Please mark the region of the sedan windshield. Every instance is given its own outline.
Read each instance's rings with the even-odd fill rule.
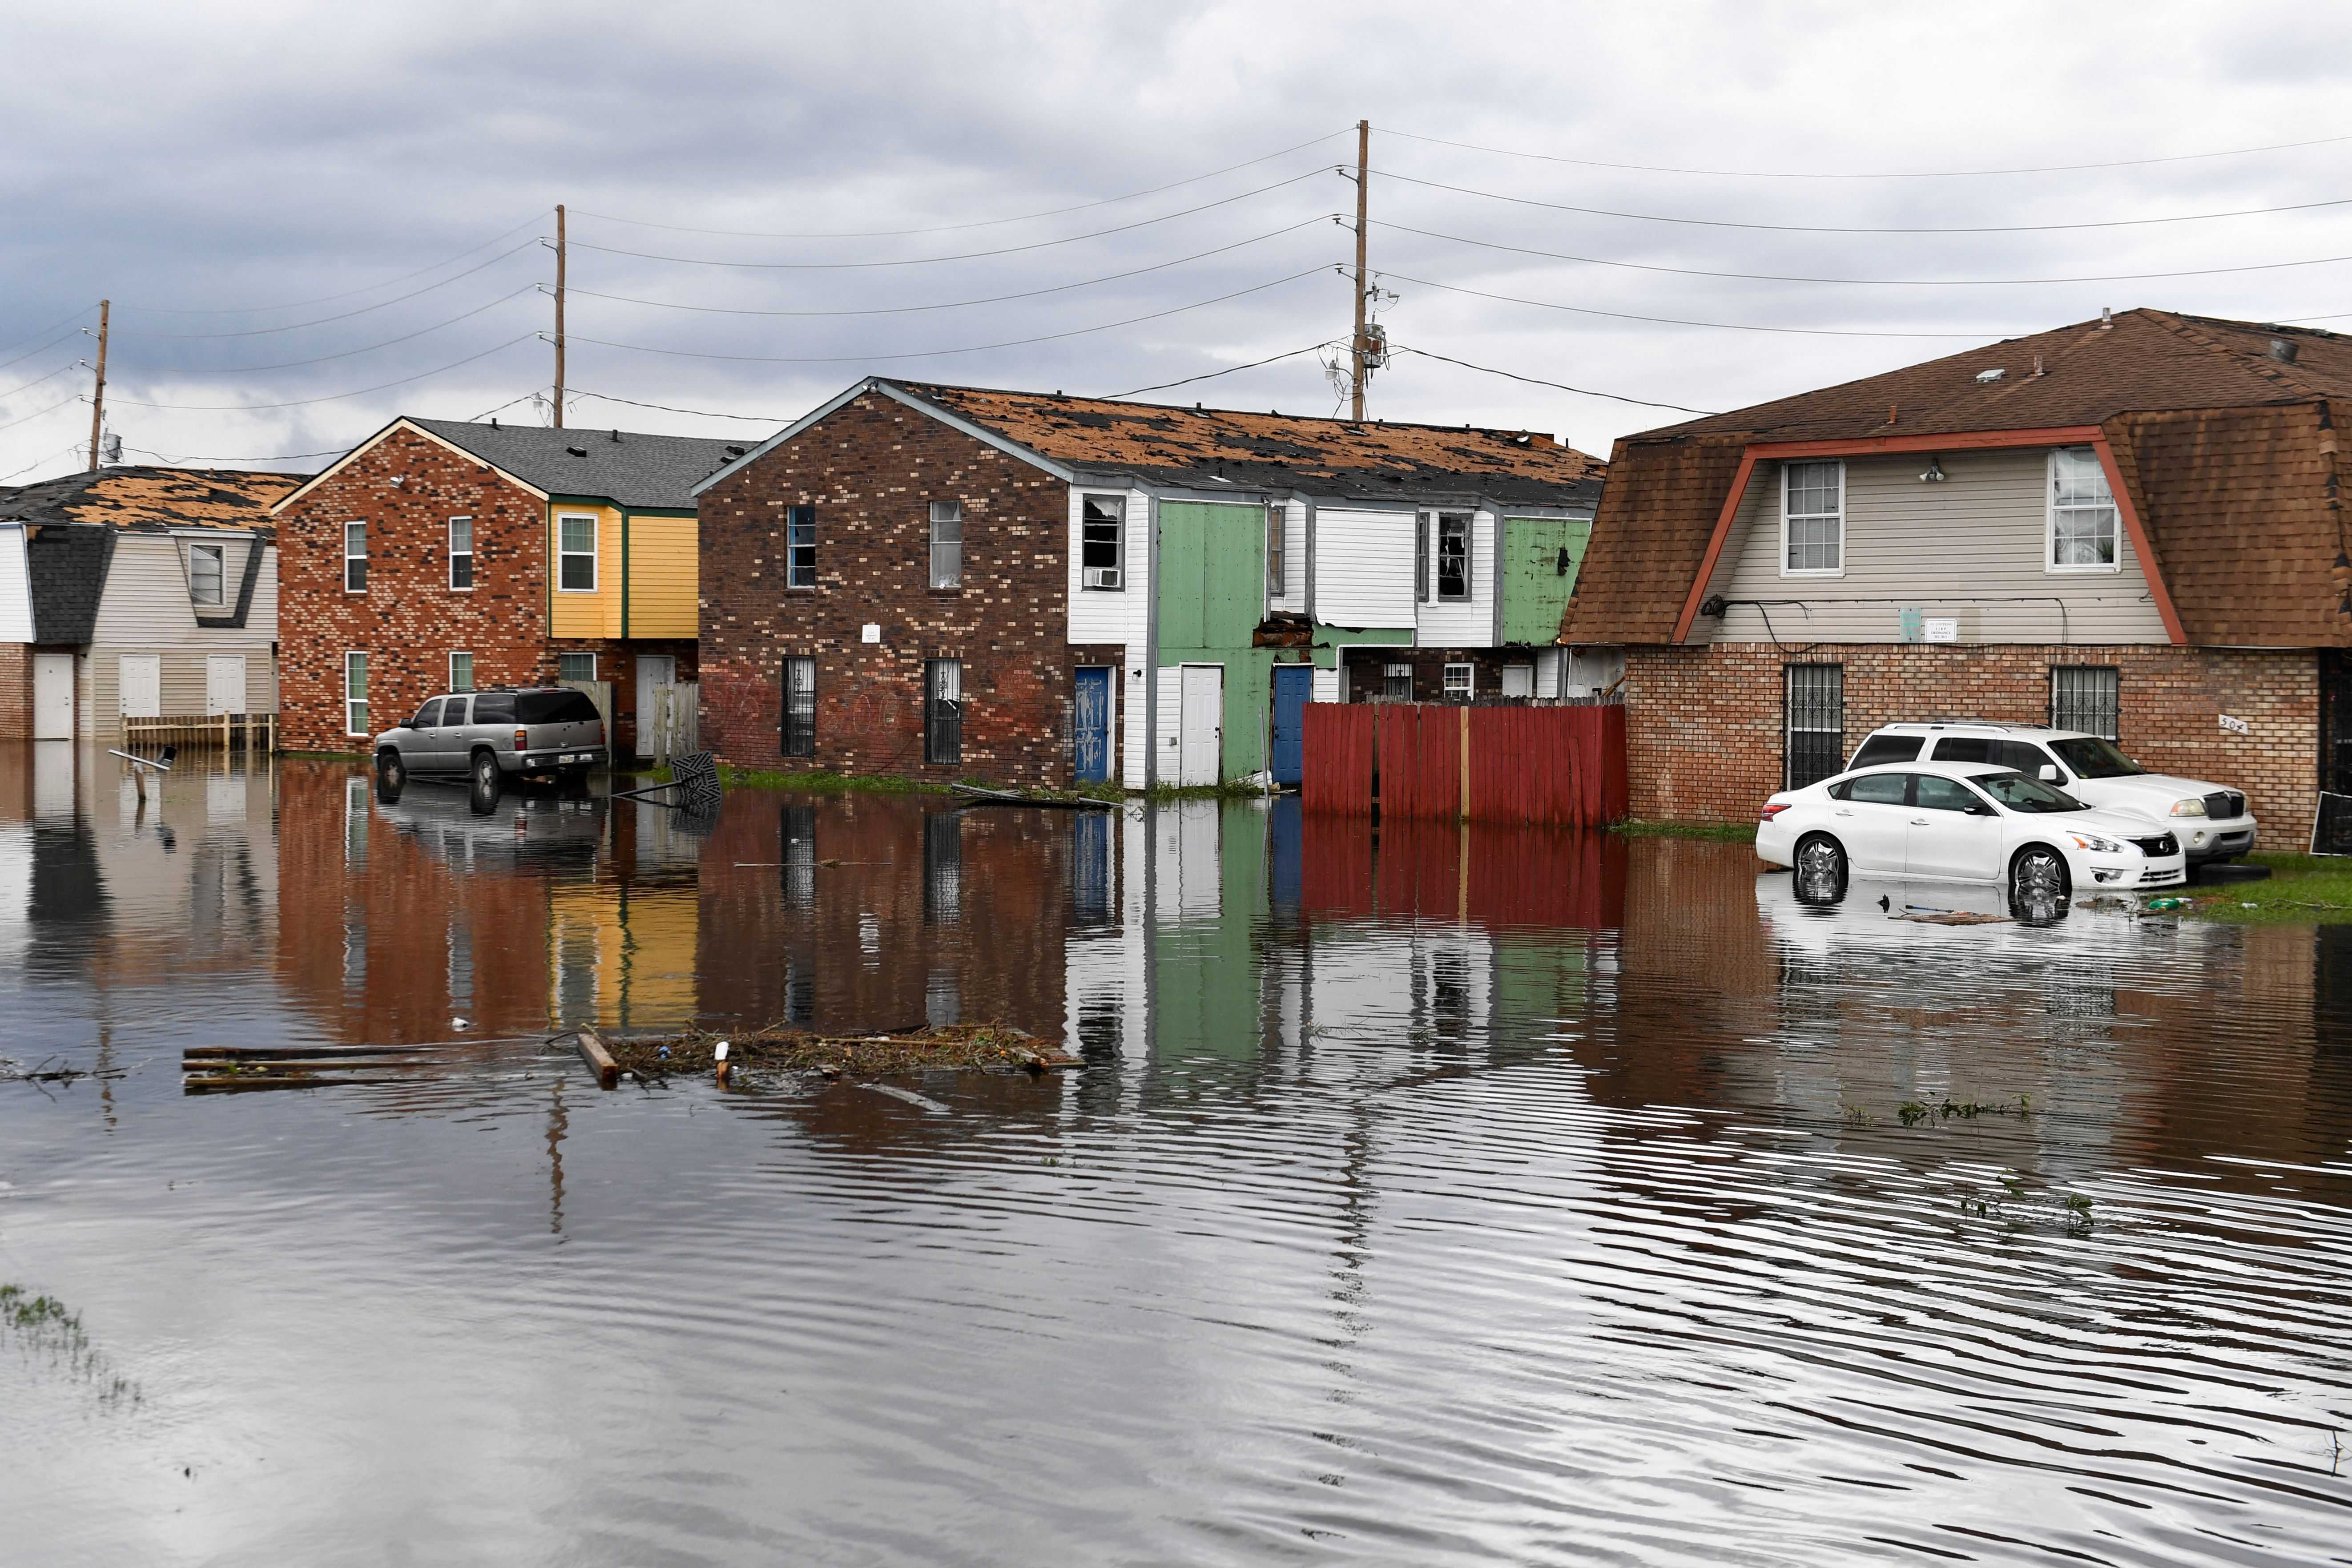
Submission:
[[[1978,775],[1972,782],[2009,810],[2022,814],[2037,814],[2081,811],[2091,808],[2065,793],[2019,773]]]
[[[2103,738],[2079,737],[2051,742],[2051,748],[2080,777],[2095,780],[2141,774],[2146,771],[2122,752],[2113,742]]]

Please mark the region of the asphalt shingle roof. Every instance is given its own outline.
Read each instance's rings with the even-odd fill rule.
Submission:
[[[411,418],[408,422],[551,495],[608,499],[629,509],[695,510],[694,484],[745,450],[747,444],[719,439],[645,434],[608,429],[561,428]]]
[[[201,527],[269,530],[271,506],[309,477],[268,471],[128,466],[79,473],[0,492],[0,521],[96,523],[145,531]]]

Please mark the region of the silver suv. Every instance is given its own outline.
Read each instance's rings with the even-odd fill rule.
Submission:
[[[477,790],[495,796],[507,775],[575,781],[608,759],[603,721],[593,700],[575,689],[559,687],[494,689],[433,696],[405,722],[375,737],[374,747],[378,782],[396,793],[410,775],[469,777]]]

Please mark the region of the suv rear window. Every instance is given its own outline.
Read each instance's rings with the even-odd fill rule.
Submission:
[[[478,725],[491,724],[510,724],[516,721],[515,697],[510,693],[486,693],[474,698],[473,722]]]
[[[571,690],[523,692],[515,698],[519,722],[528,725],[599,721],[600,715],[593,702],[583,693]]]
[[[1884,734],[1869,737],[1857,752],[1849,767],[1854,769],[1879,764],[1917,760],[1924,737]]]

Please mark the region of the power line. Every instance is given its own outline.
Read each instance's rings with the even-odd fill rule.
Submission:
[[[2352,255],[2216,268],[2127,274],[2003,279],[1859,279],[1751,273],[1639,263],[1558,252],[1468,237],[1374,218],[1373,225],[1411,234],[1486,249],[1603,267],[1665,274],[1733,279],[1854,286],[1955,287],[2006,287],[2151,280],[2299,268],[2352,261]]]
[[[1512,380],[1629,404],[1705,416],[1714,413],[1676,405],[1573,386],[1569,384],[1475,364],[1424,350],[1396,345],[1391,347],[1391,353],[1411,353]]]
[[[574,341],[635,352],[719,361],[767,363],[837,363],[945,357],[1055,341],[1110,330],[1179,314],[1273,289],[1326,270],[1320,264],[1282,278],[1196,302],[1102,324],[1016,340],[930,351],[824,356],[763,356],[728,354],[656,348],[575,336]]]
[[[309,300],[266,306],[226,308],[173,308],[133,305],[125,307],[152,313],[194,314],[254,313],[276,310],[295,309],[354,297],[382,288],[390,287],[457,262],[477,251],[493,246],[521,229],[537,224],[546,212],[543,208],[521,223],[449,258],[380,282],[340,293]]]
[[[342,455],[348,448],[337,448],[324,451],[267,457],[213,457],[173,455],[126,445],[126,449],[160,459],[168,464],[205,464],[226,465],[275,463]]]
[[[172,405],[120,398],[113,400],[124,405],[173,411],[256,411],[308,405],[360,395],[420,381],[472,363],[540,336],[532,331],[465,358],[426,372],[367,387],[323,396],[270,404],[245,404],[213,405]]]
[[[539,389],[535,388],[530,391],[505,402],[472,417],[467,423],[478,423],[520,402],[540,397],[541,394]]]
[[[676,310],[761,317],[823,318],[922,312],[1019,300],[1135,277],[1232,251],[1321,223],[1330,215],[1319,215],[1273,231],[1192,255],[1108,275],[1009,294],[932,304],[842,310],[778,310],[705,306],[611,295],[573,287],[568,291],[594,299]]]
[[[0,395],[0,402],[12,397],[17,394],[79,367],[83,363],[77,359],[44,375],[22,384]]]
[[[2212,220],[2303,211],[2352,205],[2352,196],[2263,208],[2142,218],[2035,225],[1929,226],[1849,226],[1777,224],[1644,214],[1541,201],[1421,179],[1377,169],[1372,173],[1392,181],[1512,204],[1583,215],[1682,226],[1719,227],[1771,232],[1882,235],[1916,234],[1995,234],[2086,230]]]
[[[59,334],[48,342],[5,362],[0,362],[0,368],[5,368],[38,354],[80,334],[80,328]]]
[[[464,271],[393,299],[324,318],[268,328],[226,332],[191,334],[134,331],[121,335],[142,339],[178,341],[218,340],[282,333],[350,319],[417,298],[470,276],[540,243],[536,236]]]
[[[1161,193],[1273,160],[1345,134],[1350,127],[1322,135],[1261,157],[1136,193],[1014,216],[925,227],[877,231],[827,231],[785,232],[748,231],[674,226],[580,211],[575,216],[671,232],[728,237],[791,239],[891,237],[960,231],[1025,222],[1118,204]]]
[[[1269,356],[1265,358],[1172,381],[1105,395],[1112,399],[1132,397],[1144,393],[1166,389],[1212,379],[1340,345],[1335,339]]]
[[[42,408],[0,424],[0,429],[6,429],[39,417],[56,410],[84,400],[79,395],[76,394]]]
[[[1980,342],[2028,334],[2009,330],[1969,332],[1937,331],[1885,331],[1853,329],[1830,329],[1746,324],[1652,316],[1542,301],[1438,282],[1386,270],[1381,276],[1444,291],[1560,311],[1649,323],[1783,334],[1874,338],[1954,339]]]
[[[83,449],[83,443],[78,439],[67,447],[26,465],[20,468],[0,476],[0,483],[14,479],[57,459]]]
[[[44,337],[50,333],[58,331],[59,328],[74,327],[83,316],[87,315],[89,308],[83,307],[64,319],[28,335],[26,339],[19,340],[0,348],[0,352],[18,347],[23,343],[31,342],[33,338]],[[19,359],[28,357],[29,353],[41,352],[39,347],[16,357]],[[0,368],[5,368],[5,364],[16,363],[14,359],[6,362],[0,362]],[[62,341],[61,337],[51,341]]]
[[[754,416],[695,409],[662,405],[575,389],[575,395],[653,410],[676,413],[703,417],[725,418],[782,426],[791,424],[791,418],[782,416]]]
[[[573,247],[620,256],[677,264],[771,270],[841,270],[934,264],[1022,253],[1129,232],[1245,200],[1317,177],[1328,171],[1320,166],[1312,171],[1238,195],[1143,220],[1066,237],[975,252],[877,261],[804,262],[779,263],[677,257],[635,252],[572,240]]]
[[[259,365],[209,367],[190,374],[220,374],[280,370],[326,363],[372,352],[409,341],[476,316],[537,289],[535,281],[461,314],[389,340],[306,360]]]
[[[2092,163],[1990,169],[1874,173],[1833,173],[1704,169],[1607,162],[1486,146],[1375,127],[1380,134],[1428,143],[1502,155],[1587,167],[1635,172],[1761,179],[1841,180],[1948,179],[2101,170],[2238,156],[2351,142],[2352,136],[2336,136],[2248,148]]]

